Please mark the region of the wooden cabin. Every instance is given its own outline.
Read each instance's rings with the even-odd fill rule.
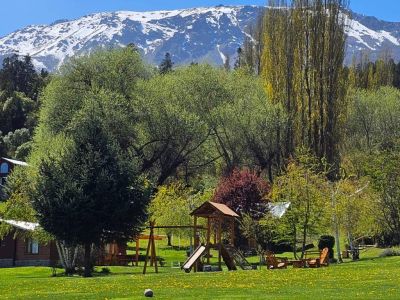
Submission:
[[[0,184],[3,185],[5,184],[7,178],[15,166],[21,166],[25,167],[29,165],[25,162],[20,161],[12,159],[1,157],[0,160]]]
[[[48,244],[40,243],[37,240],[29,238],[15,237],[16,230],[23,231],[34,231],[39,224],[20,221],[8,220],[4,220],[0,219],[0,222],[13,226],[16,229],[12,231],[2,239],[0,239],[0,267],[27,266],[53,266],[57,264],[59,259],[57,249],[54,241],[49,242]]]

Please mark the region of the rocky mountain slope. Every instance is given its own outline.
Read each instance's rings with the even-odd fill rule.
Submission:
[[[236,50],[242,43],[246,34],[247,26],[255,21],[263,8],[256,6],[218,6],[216,7],[198,8],[168,11],[137,12],[125,11],[92,14],[75,20],[60,20],[48,25],[33,25],[14,32],[0,39],[0,61],[5,57],[13,53],[28,54],[32,56],[35,64],[38,68],[45,68],[51,71],[55,70],[66,60],[72,56],[90,52],[100,47],[117,47],[133,43],[137,45],[147,61],[158,65],[166,52],[170,52],[176,65],[193,62],[207,62],[219,65],[223,63],[227,55],[231,56],[233,61]],[[348,43],[346,61],[350,61],[353,54],[361,50],[369,50],[372,58],[376,57],[385,49],[390,49],[395,60],[400,60],[400,23],[386,22],[375,18],[354,14],[353,20],[349,20],[347,29]]]

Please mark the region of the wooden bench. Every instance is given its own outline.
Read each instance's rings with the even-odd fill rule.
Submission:
[[[115,261],[117,265],[124,266],[130,265],[128,264],[131,263],[132,263],[132,267],[133,266],[136,259],[135,260],[135,255],[121,254],[117,254],[115,257]]]

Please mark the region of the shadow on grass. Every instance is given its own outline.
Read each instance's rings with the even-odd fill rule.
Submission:
[[[368,257],[364,258],[361,258],[357,260],[351,260],[353,259],[345,260],[343,264],[354,264],[362,262],[367,262],[383,260],[386,257]]]

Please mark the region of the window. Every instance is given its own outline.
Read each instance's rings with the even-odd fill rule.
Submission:
[[[29,254],[38,254],[39,252],[39,244],[37,240],[28,240],[27,243],[26,248],[26,252]]]
[[[1,163],[0,168],[0,173],[4,174],[8,174],[9,172],[9,166],[6,162],[2,162],[4,163]]]

